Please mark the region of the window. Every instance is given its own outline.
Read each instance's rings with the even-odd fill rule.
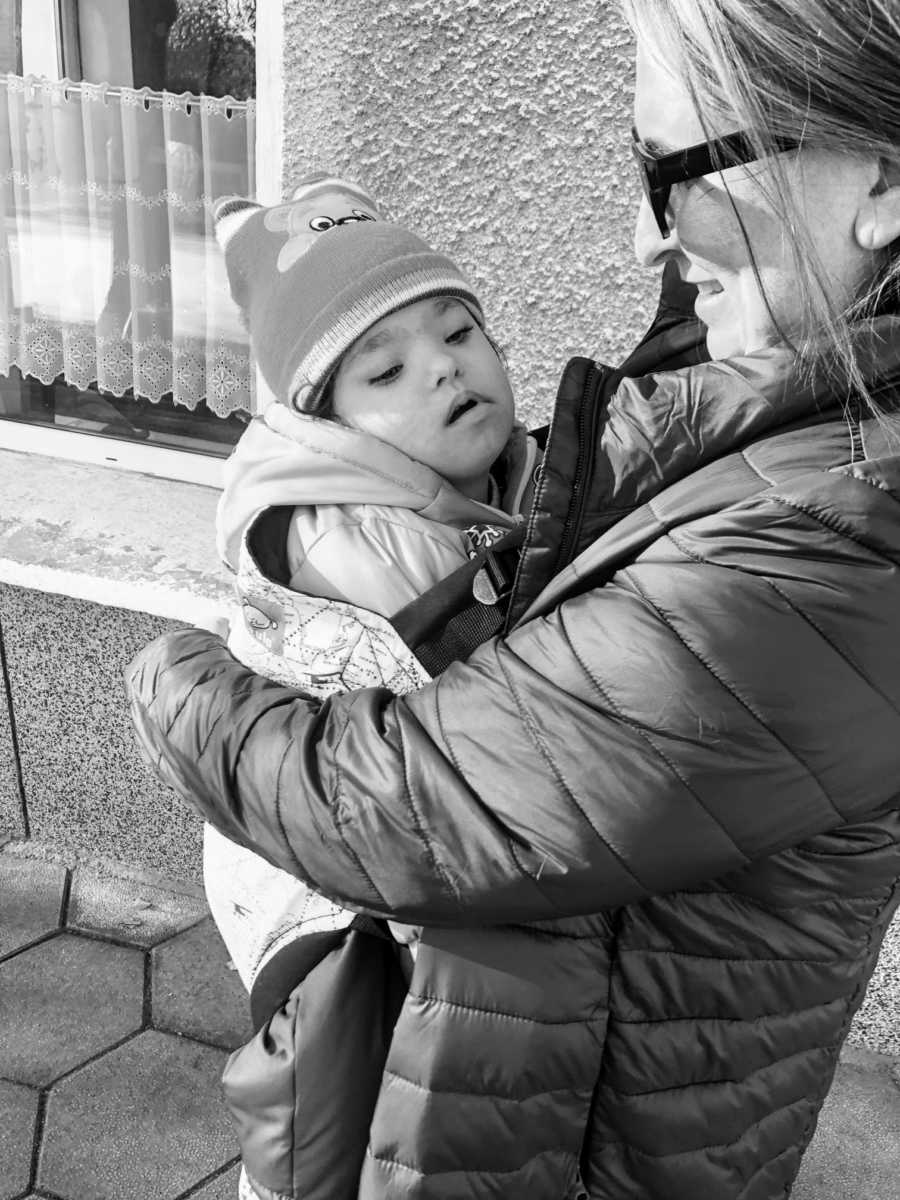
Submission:
[[[214,478],[203,465],[171,451],[224,458],[240,434],[253,407],[253,381],[246,335],[229,295],[224,266],[211,230],[211,204],[219,195],[255,193],[255,0],[30,0],[20,7],[18,70],[0,82],[0,444],[104,461],[187,478]]]

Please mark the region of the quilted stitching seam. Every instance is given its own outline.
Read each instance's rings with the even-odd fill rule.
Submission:
[[[620,946],[620,955],[659,955],[669,958],[677,958],[704,962],[709,961],[735,965],[782,964],[815,965],[823,966],[839,964],[847,965],[845,955],[841,952],[830,958],[785,957],[773,956],[729,956],[682,951],[671,948],[636,947]]]
[[[281,755],[275,777],[276,781],[274,803],[274,811],[283,844],[289,852],[291,859],[301,876],[305,875],[302,865],[298,858],[288,837],[287,831],[283,821],[281,800],[282,792],[281,784],[283,769],[292,744],[288,742],[285,746]]]
[[[765,475],[762,471],[750,458],[747,453],[747,449],[743,448],[740,452],[741,458],[750,470],[759,478],[769,486],[773,486],[776,481]]]
[[[585,674],[591,682],[606,705],[616,716],[618,720],[639,735],[657,756],[669,769],[706,815],[724,832],[745,864],[751,861],[736,844],[721,820],[712,812],[693,788],[674,762],[661,747],[657,745],[652,735],[643,725],[623,711],[614,701],[595,673],[587,665],[570,642],[572,652]],[[643,594],[639,592],[643,600]]]
[[[694,1081],[669,1087],[657,1087],[644,1092],[628,1092],[607,1084],[605,1088],[611,1095],[629,1100],[691,1092],[697,1090],[730,1087],[745,1087],[749,1081],[789,1062],[813,1056],[837,1057],[842,1039],[831,1045],[809,1047],[776,1059],[752,1071],[746,1076],[735,1079],[726,1078],[702,1081]],[[733,1142],[705,1145],[704,1149],[726,1148],[735,1144],[746,1132]],[[808,1101],[809,1096],[797,1096],[781,1108],[788,1108],[795,1104]],[[674,1155],[652,1155],[648,1152],[637,1151],[651,1158],[666,1158]],[[779,1108],[765,1114],[764,1120],[783,1109]],[[675,1156],[697,1152],[693,1150],[678,1151]],[[754,1128],[761,1122],[754,1122],[747,1130]],[[794,1015],[788,1013],[779,1015]]]
[[[695,1156],[699,1153],[727,1150],[738,1145],[745,1139],[749,1137],[767,1121],[779,1114],[800,1106],[818,1109],[818,1101],[806,1096],[800,1096],[766,1113],[764,1117],[748,1126],[738,1137],[728,1142],[708,1144],[680,1151],[655,1154],[623,1141],[610,1141],[604,1143],[603,1149],[618,1147],[625,1149],[637,1158],[657,1162]]]
[[[360,874],[366,881],[383,906],[389,907],[380,891],[365,868],[356,852],[350,844],[345,834],[343,824],[339,816],[341,810],[347,808],[344,795],[343,777],[340,767],[340,753],[343,742],[349,728],[352,705],[348,705],[344,715],[343,727],[337,742],[333,762],[335,770],[335,786],[331,804],[332,824],[347,855],[351,858]]]
[[[460,900],[459,890],[438,855],[435,844],[428,834],[424,819],[415,802],[409,774],[409,758],[408,749],[401,735],[403,780],[405,798],[415,829],[438,881],[447,897],[458,904]]]
[[[549,1027],[586,1026],[593,1022],[606,1021],[607,1009],[599,1004],[595,1005],[593,1015],[556,1020],[534,1017],[527,1017],[517,1013],[471,1005],[426,993],[416,993],[410,992],[407,997],[408,1001],[418,1001],[472,1014],[489,1019],[499,1018],[517,1023]]]
[[[887,694],[865,674],[858,663],[846,652],[837,646],[810,614],[798,608],[785,593],[773,580],[769,579],[767,582],[783,601],[797,616],[812,627],[832,650],[838,656],[851,667],[863,682],[875,692],[891,710],[900,715],[900,711]]]
[[[770,494],[767,498],[776,502],[793,511],[801,513],[837,534],[858,545],[881,560],[900,565],[900,561],[885,554],[882,549],[871,544],[862,537],[851,527],[830,513],[825,512],[808,504],[801,503],[777,494]],[[867,483],[871,486],[878,488],[878,484],[852,476],[858,482]]]
[[[533,1157],[517,1167],[506,1170],[492,1168],[456,1169],[452,1171],[426,1172],[396,1158],[374,1154],[370,1148],[367,1152],[367,1158],[388,1167],[403,1170],[421,1178],[438,1178],[442,1176],[465,1177],[499,1177],[516,1175],[525,1172],[532,1163],[548,1157],[556,1157],[574,1161],[575,1155],[559,1150],[547,1151]]]
[[[648,607],[653,610],[671,631],[673,635],[719,685],[726,692],[731,696],[790,757],[802,767],[817,786],[821,795],[838,818],[844,823],[845,818],[827,792],[819,779],[808,763],[779,736],[774,729],[763,720],[762,716],[714,667],[708,657],[704,655],[676,628],[670,615],[640,585],[629,568],[621,572],[628,578]]]
[[[509,671],[498,657],[498,664],[505,678],[511,695],[516,705],[521,720],[559,787],[599,841],[603,843],[609,853],[644,894],[648,891],[614,848],[604,839],[598,827],[594,825],[585,809],[579,802],[568,785],[561,769],[551,753],[540,728],[527,709]],[[523,872],[536,882],[540,881],[540,871],[533,872],[518,863]],[[573,657],[584,667],[568,637],[566,639]],[[507,643],[506,649],[509,654],[513,653]]]
[[[542,1097],[559,1095],[564,1096],[573,1095],[589,1098],[593,1091],[593,1082],[587,1088],[580,1088],[570,1084],[554,1088],[547,1088],[534,1092],[514,1094],[480,1090],[475,1091],[470,1086],[466,1090],[442,1088],[419,1083],[392,1070],[385,1069],[384,1076],[425,1095],[459,1096],[469,1100],[475,1095],[479,1099],[493,1100],[503,1103],[518,1104]]]

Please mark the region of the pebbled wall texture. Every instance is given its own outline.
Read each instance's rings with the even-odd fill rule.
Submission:
[[[655,309],[658,278],[635,263],[630,242],[640,189],[630,158],[632,39],[612,0],[351,0],[284,0],[284,195],[310,170],[332,169],[366,184],[389,217],[405,223],[457,260],[480,292],[491,330],[507,354],[522,417],[532,426],[547,417],[565,361],[577,353],[615,363],[632,347]]]

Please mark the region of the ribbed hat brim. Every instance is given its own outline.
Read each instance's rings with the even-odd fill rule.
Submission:
[[[465,304],[479,325],[483,325],[483,313],[474,292],[451,262],[436,253],[407,255],[369,271],[365,279],[357,281],[352,290],[356,295],[355,299],[339,295],[331,301],[316,323],[320,328],[310,345],[309,331],[299,340],[308,347],[284,384],[283,394],[290,398],[302,393],[303,407],[310,405],[333,372],[342,357],[357,340],[379,320],[417,301],[444,296],[456,298]]]

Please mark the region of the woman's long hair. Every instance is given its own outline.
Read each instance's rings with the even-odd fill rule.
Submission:
[[[755,139],[760,155],[772,155],[765,191],[783,223],[785,238],[792,251],[804,306],[802,326],[793,339],[802,363],[811,375],[825,372],[833,385],[863,397],[876,415],[885,416],[874,397],[861,351],[860,325],[882,312],[900,310],[900,245],[873,254],[873,272],[862,292],[841,308],[833,296],[827,268],[814,248],[806,219],[792,197],[783,161],[774,150],[779,135],[801,140],[803,144],[845,154],[873,155],[881,161],[883,178],[900,183],[900,0],[621,0],[627,21],[649,51],[684,81],[705,131],[726,113]]]

